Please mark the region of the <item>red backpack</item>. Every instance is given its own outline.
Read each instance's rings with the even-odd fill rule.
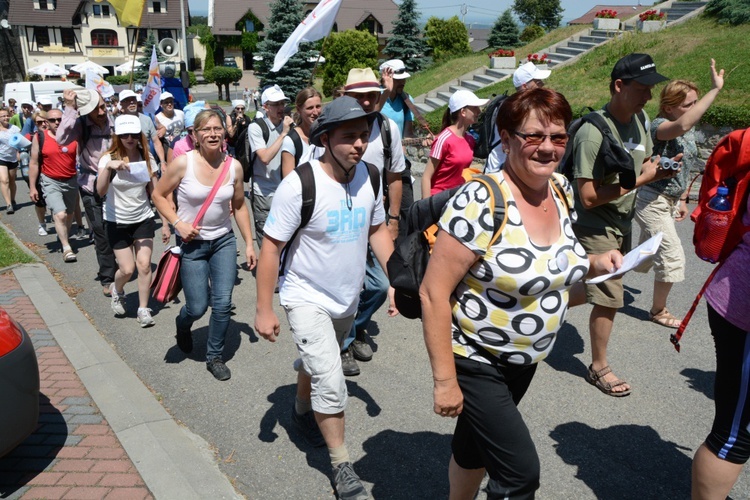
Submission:
[[[719,264],[708,277],[687,314],[684,317],[677,331],[670,339],[679,353],[680,347],[679,342],[703,294],[723,262],[742,240],[744,233],[750,230],[750,226],[743,225],[743,216],[746,210],[750,180],[750,129],[735,130],[720,140],[707,161],[698,198],[698,205],[692,213],[691,218],[695,223],[693,239],[696,253],[703,260]],[[719,186],[728,187],[731,210],[727,212],[717,212],[708,207],[709,202],[717,192]],[[716,217],[723,219],[720,227],[715,226]]]

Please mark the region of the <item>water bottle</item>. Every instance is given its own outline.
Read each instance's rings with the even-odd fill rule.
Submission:
[[[29,176],[30,155],[27,149],[25,149],[20,152],[19,161],[21,169],[21,174],[23,179],[28,180]]]
[[[724,186],[720,186],[717,190],[717,194],[712,197],[708,204],[708,207],[714,210],[723,212],[731,210],[731,204],[728,197],[729,192],[728,188]]]

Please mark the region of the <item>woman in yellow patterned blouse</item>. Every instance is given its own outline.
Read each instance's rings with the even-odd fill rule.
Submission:
[[[488,498],[533,498],[539,483],[539,460],[528,430],[517,407],[531,381],[537,364],[550,353],[569,306],[584,302],[581,279],[610,272],[621,265],[622,255],[615,251],[588,257],[572,231],[572,190],[564,177],[554,173],[563,156],[568,138],[566,131],[572,115],[570,106],[562,94],[544,87],[513,94],[501,105],[498,124],[507,158],[502,171],[491,175],[504,199],[506,219],[496,238],[490,193],[485,183],[469,182],[449,201],[439,223],[438,237],[420,291],[423,314],[424,337],[431,362],[434,382],[434,410],[438,415],[458,418],[453,440],[449,474],[451,499],[474,498],[486,470],[489,475]]]

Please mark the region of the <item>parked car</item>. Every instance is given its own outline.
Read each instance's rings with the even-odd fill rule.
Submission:
[[[0,457],[5,455],[22,442],[37,428],[39,413],[39,373],[36,355],[30,338],[25,330],[9,316],[5,310],[0,307],[0,409]]]
[[[237,68],[238,66],[234,57],[224,57],[223,62],[223,66],[226,67]]]

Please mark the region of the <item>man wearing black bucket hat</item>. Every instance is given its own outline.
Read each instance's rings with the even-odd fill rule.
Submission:
[[[292,414],[293,424],[312,446],[327,446],[333,468],[333,477],[338,497],[344,499],[367,499],[367,491],[353,469],[344,441],[344,413],[347,391],[340,358],[340,346],[350,331],[357,309],[359,294],[364,280],[368,241],[383,270],[393,249],[392,239],[386,226],[379,175],[376,167],[361,162],[375,115],[364,111],[354,98],[343,96],[328,104],[310,129],[310,143],[326,149],[321,158],[299,166],[281,182],[275,194],[267,221],[257,272],[257,299],[255,328],[259,335],[273,342],[280,333],[279,321],[273,309],[273,294],[283,250],[286,246],[279,292],[280,303],[284,307],[299,357],[293,364],[298,373],[297,392]],[[309,221],[302,225],[305,202],[312,205]],[[396,315],[391,288],[389,314]],[[310,182],[314,187],[314,196],[308,197]]]
[[[614,168],[606,164],[605,155],[599,153],[602,146],[602,132],[590,122],[583,124],[573,139],[575,205],[578,219],[572,228],[587,253],[598,254],[617,248],[624,254],[630,250],[632,221],[634,214],[636,188],[651,182],[675,175],[675,171],[658,169],[658,157],[651,159],[653,144],[649,133],[648,120],[643,108],[652,97],[652,90],[655,85],[669,79],[657,72],[655,63],[649,55],[632,53],[622,58],[615,65],[611,73],[610,89],[611,99],[599,113],[604,117],[616,140],[634,159],[635,186],[624,182]],[[607,346],[617,310],[624,306],[622,277],[618,277],[599,284],[586,286],[586,300],[593,304],[589,322],[592,357],[586,380],[607,395],[620,397],[630,395],[630,384],[617,378],[607,364]]]

